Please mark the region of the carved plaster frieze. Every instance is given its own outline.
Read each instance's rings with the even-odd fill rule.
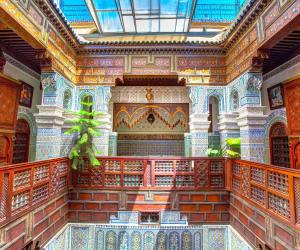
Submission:
[[[151,86],[153,94],[153,102],[158,103],[190,103],[189,94],[188,88],[184,87],[165,87]],[[131,87],[130,85],[125,87],[113,87],[111,91],[112,95],[111,102],[116,103],[149,103],[145,95],[147,87],[135,86]]]

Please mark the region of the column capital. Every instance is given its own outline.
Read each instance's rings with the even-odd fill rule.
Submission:
[[[190,132],[195,132],[208,131],[210,125],[210,121],[208,121],[208,118],[209,114],[207,113],[195,113],[190,115]]]
[[[54,127],[62,127],[62,126],[64,123],[65,118],[63,115],[64,110],[62,108],[55,106],[49,106],[37,105],[39,112],[40,113],[34,114],[38,127],[47,127],[45,128]]]
[[[239,127],[237,123],[237,119],[239,115],[237,112],[233,112],[231,113],[223,113],[218,116],[219,121],[218,126],[219,131],[228,130],[239,130]]]
[[[249,126],[263,126],[267,117],[267,115],[264,115],[265,106],[244,106],[239,109],[239,115],[237,118],[238,124],[240,127]]]

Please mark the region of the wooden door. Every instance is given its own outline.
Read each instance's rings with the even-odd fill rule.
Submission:
[[[271,160],[271,164],[278,166],[285,167],[290,167],[289,150],[289,145],[288,140],[287,129],[285,125],[281,122],[277,122],[271,127],[270,132],[269,139],[270,137],[270,148]]]
[[[29,125],[27,121],[23,119],[18,119],[17,121],[15,138],[13,150],[13,158],[12,163],[14,164],[26,162],[28,161],[29,150],[30,138],[30,129]]]
[[[18,107],[20,92],[20,83],[0,73],[0,165],[6,165],[11,163],[13,150],[13,146],[12,139],[15,134],[15,128],[17,117]]]

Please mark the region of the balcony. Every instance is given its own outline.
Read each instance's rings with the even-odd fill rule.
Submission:
[[[81,167],[76,171],[70,171],[69,160],[65,158],[7,166],[0,169],[1,178],[0,189],[1,202],[0,207],[0,226],[4,231],[1,246],[5,249],[20,249],[26,245],[37,243],[43,247],[62,229],[68,232],[73,228],[84,226],[88,223],[105,227],[121,226],[110,224],[114,221],[127,224],[134,223],[125,219],[135,218],[134,227],[152,227],[158,229],[164,225],[162,218],[176,218],[177,226],[199,227],[199,231],[205,231],[205,225],[212,225],[212,229],[224,224],[224,232],[235,230],[245,237],[251,247],[275,247],[284,242],[293,249],[297,243],[295,239],[299,233],[300,205],[299,199],[300,171],[240,160],[233,160],[222,158],[175,158],[105,157],[100,159],[102,165],[96,168]],[[147,217],[156,218],[147,226]],[[165,213],[171,213],[167,217]],[[288,235],[290,240],[286,240]]]

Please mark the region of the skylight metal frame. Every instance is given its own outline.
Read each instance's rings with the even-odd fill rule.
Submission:
[[[151,34],[158,33],[176,33],[187,32],[193,17],[193,10],[197,0],[175,0],[176,4],[176,10],[174,7],[174,11],[162,13],[162,6],[166,5],[167,0],[148,0],[145,9],[137,9],[136,0],[108,0],[113,8],[105,4],[105,1],[101,0],[85,0],[85,1],[98,28],[100,33],[108,35],[115,34],[131,34],[133,33],[138,34],[147,32]],[[105,12],[110,13],[118,14],[118,18],[116,22],[117,27],[111,26],[112,31],[108,31],[108,29],[103,22],[103,20],[100,20],[99,15],[103,17]],[[169,21],[170,24],[175,23],[170,27],[170,31],[167,32],[167,27],[168,23],[163,24],[163,20]],[[130,9],[122,9],[121,2],[126,6],[130,5]],[[147,22],[147,26],[143,30],[141,21]],[[180,15],[180,8],[183,8],[184,15]],[[123,17],[130,17],[131,20],[126,21]],[[113,28],[120,28],[120,23],[122,28],[121,30],[115,29]],[[154,9],[153,4],[154,4],[158,7]],[[178,23],[180,19],[182,23]],[[114,21],[113,19],[107,21]],[[97,6],[101,6],[98,9]],[[155,24],[155,27],[151,26]]]

